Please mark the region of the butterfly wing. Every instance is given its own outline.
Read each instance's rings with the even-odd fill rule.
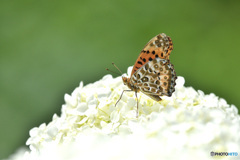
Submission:
[[[145,94],[157,101],[159,101],[162,99],[158,96],[164,96],[162,95],[168,96],[170,97],[175,90],[175,85],[176,85],[175,81],[177,78],[174,68],[174,67],[170,62],[169,60],[159,58],[155,58],[155,59],[146,63],[134,73],[131,77],[130,81],[137,86],[138,86],[141,91]]]
[[[150,40],[146,45],[141,52],[134,65],[131,75],[132,75],[141,67],[149,61],[159,57],[162,59],[169,59],[170,52],[173,50],[173,44],[171,38],[166,35],[167,34],[161,33]]]
[[[160,101],[163,100],[159,97],[161,96],[156,95],[152,95],[148,93],[144,93],[143,91],[143,93],[151,98],[156,101]]]

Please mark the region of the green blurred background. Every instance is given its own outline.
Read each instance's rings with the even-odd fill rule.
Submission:
[[[70,94],[82,80],[86,84],[96,81],[108,73],[104,68],[111,67],[111,62],[115,62],[122,71],[126,72],[128,66],[133,65],[137,57],[144,46],[153,36],[163,32],[172,38],[174,45],[174,49],[171,55],[171,61],[175,67],[177,74],[185,77],[186,85],[202,90],[207,94],[212,92],[225,99],[230,104],[240,105],[240,100],[238,96],[240,78],[239,74],[240,32],[240,1],[230,0],[204,0],[198,1],[184,0],[180,1],[176,0],[162,1],[158,0],[136,1],[123,0],[119,1],[110,0],[100,1],[96,0],[68,1],[63,1],[1,0],[0,5],[0,116],[0,159],[8,156],[21,146],[24,146],[29,134],[30,129],[43,123],[51,121],[52,115],[56,113],[60,115],[61,106],[64,102],[64,93]]]

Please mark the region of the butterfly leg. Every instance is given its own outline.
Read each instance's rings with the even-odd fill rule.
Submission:
[[[124,92],[127,91],[133,91],[131,90],[123,90],[123,91],[120,96],[120,97],[116,103],[115,106],[116,108],[116,106],[122,97]]]
[[[137,99],[137,107],[136,118],[138,118],[138,111],[139,113],[138,108],[138,101],[137,92],[135,92],[135,95]]]

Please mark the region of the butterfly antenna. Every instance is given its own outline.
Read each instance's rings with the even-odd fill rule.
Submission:
[[[118,71],[122,74],[123,74],[119,68],[115,65],[116,64],[112,62],[112,65],[116,68],[117,68]]]
[[[105,69],[108,71],[114,73],[118,75],[120,74],[117,72],[115,72],[107,68]]]

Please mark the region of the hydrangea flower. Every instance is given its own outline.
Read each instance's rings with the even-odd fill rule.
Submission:
[[[62,107],[61,116],[53,115],[52,121],[48,124],[43,124],[30,130],[30,137],[26,143],[30,149],[24,153],[20,152],[13,159],[35,160],[50,159],[66,160],[87,159],[121,160],[136,159],[140,160],[179,159],[189,160],[196,159],[211,159],[210,152],[236,152],[240,153],[240,119],[237,108],[233,105],[229,105],[225,100],[214,95],[213,93],[206,95],[200,90],[197,91],[190,87],[183,86],[185,81],[183,77],[178,76],[176,83],[176,90],[171,97],[162,97],[163,100],[159,102],[154,101],[142,93],[138,93],[139,117],[136,117],[136,109],[137,103],[134,92],[125,93],[115,108],[115,104],[124,89],[128,89],[123,85],[121,77],[114,78],[110,75],[106,75],[100,80],[94,83],[83,86],[83,82],[75,89],[71,95],[64,95],[65,103]],[[226,157],[232,159],[239,158],[239,156]],[[133,69],[129,66],[128,73]]]

